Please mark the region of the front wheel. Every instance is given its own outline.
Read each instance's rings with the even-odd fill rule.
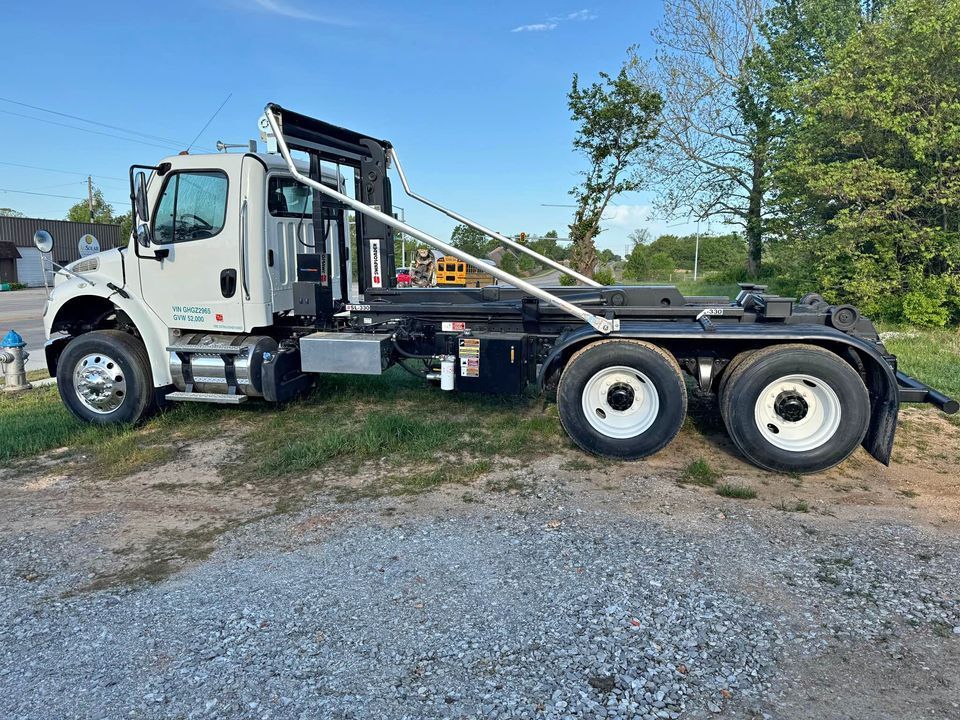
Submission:
[[[71,340],[64,350],[58,363],[57,382],[60,394],[67,408],[79,419],[96,424],[134,423],[149,414],[154,404],[153,386],[149,360],[144,346],[137,338],[118,330],[98,330],[77,337]]]
[[[605,340],[590,345],[574,354],[564,369],[558,385],[557,400],[561,424],[574,442],[586,451],[597,455],[632,460],[649,456],[666,446],[678,433],[685,417],[687,400],[686,389],[680,369],[672,355],[650,343],[632,340]]]
[[[827,469],[845,460],[862,441],[869,423],[870,403],[868,391],[856,370],[837,355],[820,347],[808,345],[785,345],[766,348],[751,353],[735,366],[721,387],[720,404],[721,414],[733,442],[752,463],[770,470],[805,473]]]

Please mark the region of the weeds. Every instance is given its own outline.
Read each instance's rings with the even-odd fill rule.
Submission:
[[[773,506],[780,511],[789,512],[808,513],[810,508],[806,500],[799,500],[788,502],[782,498],[779,503]]]
[[[720,496],[735,499],[755,499],[757,496],[757,490],[747,486],[723,483],[715,488],[715,492]]]
[[[688,464],[681,474],[680,479],[680,484],[691,484],[708,487],[715,485],[716,481],[721,475],[713,469],[705,459],[701,457]]]

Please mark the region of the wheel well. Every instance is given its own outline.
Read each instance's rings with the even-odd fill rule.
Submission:
[[[68,337],[55,338],[46,344],[45,349],[48,370],[52,378],[56,377],[59,363],[59,358],[71,338],[96,330],[105,329],[117,329],[141,339],[140,332],[126,314],[107,299],[97,296],[85,296],[71,299],[60,308],[51,326],[51,334],[60,332],[66,333]]]
[[[108,299],[96,296],[85,296],[71,299],[60,308],[51,326],[51,332],[64,332],[74,336],[100,329],[118,329],[139,337],[139,333],[129,317]]]

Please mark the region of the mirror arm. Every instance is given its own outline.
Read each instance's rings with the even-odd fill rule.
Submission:
[[[66,274],[84,282],[88,283],[91,287],[95,287],[97,285],[92,280],[79,274],[56,262],[50,256],[49,261],[52,267],[58,272],[62,271]]]

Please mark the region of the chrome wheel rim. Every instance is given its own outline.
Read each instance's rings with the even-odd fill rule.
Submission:
[[[77,397],[86,408],[98,414],[108,414],[114,412],[122,405],[127,394],[126,376],[119,365],[114,359],[101,352],[85,355],[77,364],[73,374],[73,382]]]
[[[599,371],[588,380],[582,394],[582,410],[588,422],[595,430],[608,437],[619,439],[635,437],[647,431],[654,423],[659,413],[659,395],[649,377],[633,368],[625,366],[612,366]]]
[[[813,450],[823,445],[833,437],[839,427],[842,415],[841,403],[835,391],[821,379],[805,374],[792,374],[780,378],[768,384],[760,394],[755,405],[755,420],[759,431],[765,440],[776,447],[791,452],[804,452]]]

